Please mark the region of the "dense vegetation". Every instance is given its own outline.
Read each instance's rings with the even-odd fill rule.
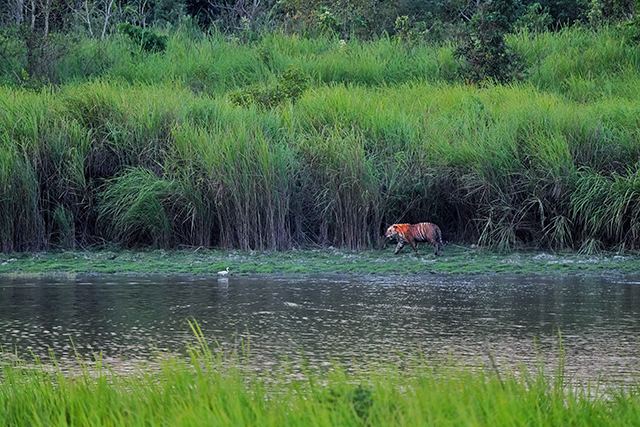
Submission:
[[[58,4],[57,0],[30,3],[43,13],[30,14],[27,3],[16,1],[5,5],[0,40],[0,245],[3,252],[86,247],[112,242],[125,246],[179,247],[202,246],[248,249],[283,249],[314,244],[358,249],[377,246],[388,223],[430,221],[440,224],[447,240],[478,243],[500,249],[532,246],[593,252],[601,249],[634,250],[640,242],[639,46],[634,5],[617,4],[563,5],[565,9],[496,1],[467,10],[453,7],[416,10],[387,24],[370,9],[332,21],[328,8],[281,3],[300,14],[255,13],[236,29],[223,26],[220,15],[193,13],[192,2],[179,3],[175,20],[159,13],[161,2],[151,2],[153,15],[134,15],[133,3],[98,2],[46,15],[46,7]],[[425,27],[429,15],[438,25]],[[228,13],[237,2],[220,9]]]

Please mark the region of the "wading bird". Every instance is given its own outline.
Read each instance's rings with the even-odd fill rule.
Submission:
[[[226,267],[226,270],[219,271],[217,274],[221,276],[225,276],[229,274],[229,267]]]

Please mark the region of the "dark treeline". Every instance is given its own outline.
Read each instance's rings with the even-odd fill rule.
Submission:
[[[225,30],[239,30],[248,25],[253,30],[285,26],[308,30],[329,30],[344,31],[348,35],[354,31],[360,35],[370,37],[384,32],[393,33],[396,29],[396,17],[407,16],[410,24],[418,27],[431,28],[471,20],[476,12],[488,3],[503,11],[509,20],[514,21],[529,11],[532,6],[549,15],[545,24],[548,28],[573,24],[577,21],[610,20],[627,20],[635,14],[635,2],[628,0],[496,0],[489,2],[458,0],[403,0],[389,1],[367,0],[284,0],[280,1],[270,0],[100,0],[91,1],[70,0],[5,0],[0,7],[3,27],[24,25],[42,36],[55,32],[84,31],[95,37],[103,37],[115,28],[116,23],[126,22],[143,27],[162,25],[179,25],[184,18],[193,19],[203,30],[214,24]]]
[[[158,0],[6,0],[0,4],[0,25],[5,28],[22,27],[43,38],[55,33],[84,33],[92,37],[103,38],[116,29],[118,23],[127,22],[143,28],[169,25],[178,26],[186,19],[193,21],[204,31],[214,26],[223,31],[258,31],[282,29],[304,33],[333,32],[347,38],[354,35],[366,38],[399,32],[429,33],[431,37],[439,38],[453,26],[471,22],[478,14],[488,10],[511,23],[524,18],[531,24],[551,30],[581,22],[591,25],[614,21],[618,22],[633,19],[636,13],[634,0],[495,0],[489,1],[449,0],[400,0],[390,1],[368,0]]]

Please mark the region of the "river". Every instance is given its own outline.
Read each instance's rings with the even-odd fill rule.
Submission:
[[[101,354],[105,362],[133,364],[150,359],[159,352],[183,353],[186,345],[196,342],[187,320],[197,320],[207,340],[216,348],[247,354],[258,365],[275,365],[285,360],[322,367],[339,361],[347,366],[388,360],[395,363],[406,355],[420,354],[429,359],[445,359],[450,356],[469,364],[482,364],[517,369],[520,364],[531,366],[542,360],[550,366],[557,366],[560,335],[566,355],[567,376],[580,380],[632,381],[640,372],[640,280],[630,277],[534,277],[491,275],[321,276],[232,276],[223,279],[209,276],[80,275],[74,276],[0,277],[0,343],[4,356],[27,358],[36,355],[46,360],[50,351],[61,361]]]

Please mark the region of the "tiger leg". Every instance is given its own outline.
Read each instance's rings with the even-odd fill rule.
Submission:
[[[437,238],[432,238],[428,237],[430,238],[424,239],[435,248],[435,255],[439,255],[440,250],[440,246],[438,242]]]
[[[434,243],[435,249],[435,255],[440,255],[440,248],[441,248],[443,244],[441,231],[439,227],[435,226],[435,245]]]
[[[404,247],[405,243],[404,241],[400,240],[397,245],[395,249],[394,254],[398,254],[399,251]]]

